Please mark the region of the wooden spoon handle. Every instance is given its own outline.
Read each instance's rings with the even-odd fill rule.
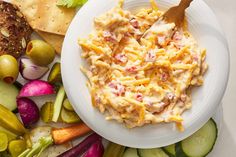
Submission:
[[[179,3],[179,7],[182,7],[180,8],[185,9],[189,7],[191,2],[194,0],[181,0],[180,5]]]

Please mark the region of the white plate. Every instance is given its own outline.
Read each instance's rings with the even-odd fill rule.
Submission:
[[[69,28],[64,43],[62,53],[62,72],[63,82],[68,96],[76,111],[84,122],[96,132],[105,138],[116,143],[132,147],[141,148],[159,147],[171,144],[179,141],[190,135],[202,126],[215,112],[222,98],[225,91],[228,79],[229,69],[229,53],[226,39],[215,16],[209,7],[201,0],[193,1],[186,14],[189,25],[189,30],[196,39],[201,47],[207,49],[207,62],[209,65],[209,69],[205,77],[205,82],[203,86],[193,91],[193,106],[191,110],[187,111],[183,114],[185,131],[183,133],[176,130],[173,124],[168,124],[146,125],[147,126],[132,129],[128,129],[115,121],[106,121],[103,115],[98,112],[91,104],[90,94],[86,86],[87,79],[80,70],[80,65],[84,64],[84,60],[80,57],[81,50],[77,44],[78,37],[87,37],[93,28],[93,18],[107,11],[116,5],[119,0],[89,0],[83,8],[76,15]],[[125,0],[125,8],[131,10],[149,5],[149,0]],[[176,0],[157,0],[158,4],[163,11],[179,2]]]

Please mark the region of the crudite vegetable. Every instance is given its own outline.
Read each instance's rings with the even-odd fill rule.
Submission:
[[[8,83],[14,83],[17,78],[19,73],[18,64],[17,60],[12,56],[10,55],[4,55],[0,56],[0,80],[2,80]]]
[[[52,136],[54,140],[54,143],[57,144],[62,144],[67,142],[73,139],[84,135],[92,131],[87,125],[83,123],[78,123],[80,124],[76,124],[65,128],[53,128],[52,131]]]
[[[80,7],[86,3],[88,1],[86,0],[58,0],[57,3],[58,6],[63,6],[69,8]]]
[[[124,153],[125,149],[125,146],[119,145],[115,143],[110,142],[107,147],[104,153],[103,157],[112,157],[110,156],[115,157],[122,157]]]
[[[8,148],[9,151],[12,157],[18,157],[22,152],[26,150],[26,144],[25,140],[21,139],[16,140],[10,141]]]
[[[99,140],[93,144],[92,145],[84,154],[83,157],[102,157],[104,152],[104,148],[102,142],[102,140]]]
[[[24,85],[20,91],[19,96],[18,94],[18,98],[23,97],[27,97],[38,96],[54,94],[55,93],[54,88],[52,85],[45,81],[39,80],[36,80],[29,82]]]
[[[17,109],[16,98],[19,93],[19,89],[17,84],[16,86],[16,81],[14,84],[10,84],[3,82],[5,81],[0,81],[0,104],[1,104],[7,108],[12,111],[16,111]]]
[[[56,99],[54,105],[52,121],[55,122],[57,122],[59,117],[60,117],[60,114],[62,105],[65,95],[65,91],[63,86],[61,86],[57,94]]]
[[[17,101],[18,110],[20,114],[20,116],[26,128],[27,127],[28,127],[37,122],[38,122],[39,118],[40,118],[39,113],[39,109],[37,105],[36,106],[35,102],[28,98],[22,97],[24,98],[18,98]]]
[[[94,133],[89,136],[79,144],[74,147],[71,149],[65,152],[58,156],[59,157],[76,157],[80,156],[85,153],[85,152],[89,150],[89,152],[87,152],[87,155],[90,155],[85,157],[101,157],[100,155],[103,150],[101,143],[102,137],[101,137],[98,135]],[[91,146],[97,142],[100,141],[100,142],[96,148],[100,149],[98,150],[97,150],[91,147]],[[91,153],[94,156],[90,156]],[[95,152],[90,152],[93,150]],[[97,152],[98,152],[98,154],[94,154]],[[92,148],[91,149],[91,150],[88,149]],[[95,147],[94,145],[93,147]],[[112,157],[111,155],[110,157]]]
[[[21,58],[19,64],[19,70],[23,78],[27,80],[35,80],[39,79],[46,74],[49,70],[49,68],[44,66],[45,67],[39,66],[33,63],[30,59],[26,58]]]
[[[15,114],[14,114],[8,109],[2,105],[0,103],[0,126],[1,126],[17,135],[21,135],[25,134],[26,130],[22,124],[16,116]]]
[[[29,42],[26,49],[26,55],[36,64],[40,66],[46,66],[50,64],[54,60],[55,56],[55,51],[52,46],[41,40],[33,40]]]
[[[26,134],[28,136],[24,136],[27,138],[27,145],[29,148],[27,149],[18,156],[19,157],[35,157],[35,156],[39,157],[40,155],[45,149],[54,144],[63,144],[68,142],[85,134],[90,132],[91,131],[84,123],[80,123],[69,127],[61,128],[53,128],[45,126],[46,127],[38,127],[34,129],[30,132]]]
[[[8,145],[8,138],[6,134],[2,132],[0,132],[0,152],[2,152],[6,150]]]

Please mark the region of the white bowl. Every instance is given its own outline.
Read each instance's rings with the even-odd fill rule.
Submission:
[[[80,70],[80,65],[85,64],[84,60],[80,57],[81,51],[77,43],[78,37],[87,37],[93,28],[93,21],[95,17],[107,11],[116,5],[117,5],[118,0],[89,0],[86,4],[77,14],[73,20],[69,28],[65,38],[62,53],[62,76],[67,95],[74,106],[76,111],[84,122],[93,130],[105,138],[113,142],[130,147],[143,148],[161,147],[167,145],[180,141],[193,133],[201,127],[215,112],[224,94],[227,84],[229,72],[229,53],[226,39],[215,16],[209,7],[201,0],[197,0],[193,1],[186,14],[189,25],[189,30],[198,42],[201,48],[207,48],[207,62],[209,65],[209,69],[205,76],[205,82],[203,86],[195,89],[193,92],[193,107],[183,114],[185,131],[180,133],[176,128],[175,130],[174,124],[165,124],[145,125],[147,126],[132,129],[128,129],[115,121],[106,121],[104,116],[96,109],[92,107],[91,102],[90,94],[86,85],[87,79]],[[131,10],[149,5],[149,0],[125,0],[125,8]],[[158,0],[157,2],[161,10],[165,10],[179,2],[176,0]]]

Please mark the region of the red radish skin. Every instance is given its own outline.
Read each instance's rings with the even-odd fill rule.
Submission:
[[[47,67],[42,67],[34,64],[30,59],[26,58],[21,58],[19,64],[19,70],[22,77],[27,80],[35,80],[39,79],[45,75],[49,70],[49,68]]]
[[[28,98],[18,98],[17,101],[17,105],[19,113],[23,123],[26,126],[24,127],[28,127],[37,122],[38,122],[39,118],[40,118],[39,109],[35,103],[35,102]]]
[[[93,133],[80,143],[74,147],[58,156],[56,157],[78,157],[82,155],[90,148],[92,144],[96,143],[97,141],[101,141],[102,139],[103,138],[95,133]]]
[[[40,96],[53,94],[55,93],[54,88],[52,85],[45,81],[39,80],[33,80],[35,81],[31,81],[25,84],[22,88],[19,93],[18,98],[25,97]]]
[[[84,157],[102,157],[104,152],[104,148],[101,140],[98,141],[91,146],[85,153],[83,156]]]

